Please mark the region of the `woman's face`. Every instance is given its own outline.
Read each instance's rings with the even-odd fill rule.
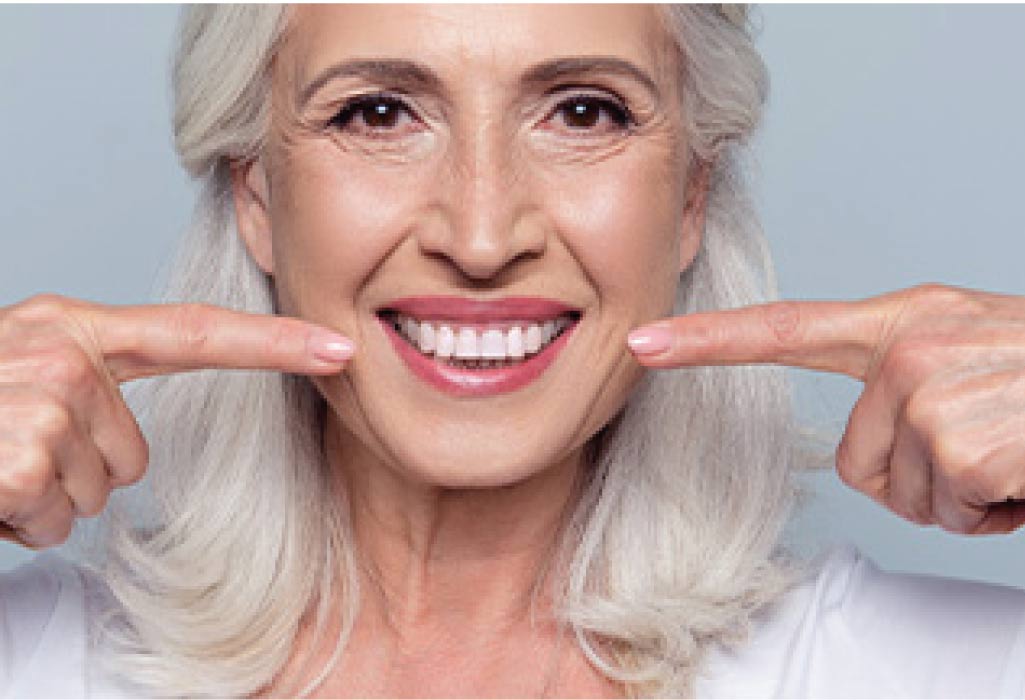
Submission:
[[[680,270],[690,263],[699,242],[702,202],[688,199],[676,54],[654,7],[639,5],[398,6],[400,5],[298,6],[273,68],[273,116],[266,151],[254,167],[236,170],[235,191],[241,231],[255,259],[274,278],[281,310],[337,329],[355,341],[357,352],[341,375],[315,381],[332,408],[341,442],[359,464],[379,463],[421,482],[453,487],[505,485],[578,458],[583,444],[619,411],[642,372],[624,342],[630,328],[669,314]],[[378,312],[403,298],[439,295],[486,301],[523,296],[553,300],[579,310],[579,318],[539,376],[526,383],[482,392],[446,390],[411,370]],[[372,59],[379,69],[346,70],[345,65]],[[419,308],[420,320],[458,314],[443,309],[435,314]],[[380,98],[346,109],[353,98],[382,93]]]

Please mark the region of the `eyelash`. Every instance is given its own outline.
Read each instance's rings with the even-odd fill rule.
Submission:
[[[348,127],[351,121],[364,110],[373,106],[383,104],[400,109],[413,116],[414,112],[404,100],[390,93],[378,92],[354,97],[344,103],[336,115],[330,120],[329,125],[343,130]],[[579,93],[570,96],[558,103],[551,114],[557,114],[576,104],[583,104],[596,106],[607,113],[619,131],[627,131],[636,124],[633,114],[626,106],[615,100],[601,97],[588,93]],[[390,136],[373,135],[392,130],[390,128],[366,128],[371,138],[386,139]],[[592,131],[592,129],[570,129],[574,131]]]

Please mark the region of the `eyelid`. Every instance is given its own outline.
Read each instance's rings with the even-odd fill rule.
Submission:
[[[376,90],[371,92],[355,94],[345,98],[342,102],[334,111],[328,123],[334,123],[344,112],[357,110],[361,107],[378,102],[384,102],[393,103],[415,117],[417,112],[404,97],[402,93],[385,90]]]
[[[580,88],[564,88],[574,90],[571,94],[560,97],[554,108],[548,112],[545,118],[546,121],[560,110],[567,103],[581,98],[592,99],[599,103],[613,106],[620,111],[625,122],[622,126],[616,126],[626,132],[638,124],[633,112],[624,100],[616,93],[602,89],[598,89],[587,87]],[[580,132],[579,137],[586,137],[586,132]]]
[[[545,96],[555,96],[559,98],[553,107],[547,111],[543,120],[547,121],[569,102],[583,97],[616,106],[622,112],[626,123],[618,128],[628,130],[637,124],[634,114],[622,97],[614,91],[585,84],[563,84],[545,92]],[[345,99],[335,111],[328,122],[329,126],[334,124],[344,112],[357,111],[363,106],[377,102],[386,102],[391,103],[418,121],[423,121],[416,109],[407,98],[409,93],[390,90],[374,90],[374,91],[353,95]]]

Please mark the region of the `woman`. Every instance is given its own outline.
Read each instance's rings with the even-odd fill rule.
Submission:
[[[835,460],[843,479],[907,518],[961,532],[1006,532],[1021,525],[1023,491],[1020,299],[935,285],[858,302],[761,304],[774,296],[771,268],[737,168],[743,144],[758,122],[767,79],[737,8],[621,6],[191,7],[184,16],[175,66],[176,142],[184,166],[205,185],[169,298],[210,304],[115,308],[41,296],[4,309],[0,321],[4,474],[1,504],[11,538],[38,549],[64,541],[74,517],[99,514],[111,488],[136,482],[148,470],[153,499],[134,512],[117,510],[95,566],[81,570],[47,557],[4,580],[7,692],[12,695],[624,696],[631,695],[1011,694],[1025,681],[1025,593],[981,585],[883,574],[849,550],[804,568],[779,549],[799,455],[783,376],[776,363],[842,372],[866,382]],[[117,383],[156,375],[144,400],[149,446],[120,396]],[[191,369],[253,369],[274,371],[180,373]]]

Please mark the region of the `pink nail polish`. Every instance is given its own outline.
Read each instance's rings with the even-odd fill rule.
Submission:
[[[628,344],[635,353],[646,355],[658,354],[670,348],[672,338],[672,333],[664,327],[654,326],[633,331],[628,336]]]
[[[342,362],[350,358],[354,352],[354,346],[351,341],[343,336],[326,331],[315,331],[309,336],[308,347],[312,355],[320,360],[333,363]]]

